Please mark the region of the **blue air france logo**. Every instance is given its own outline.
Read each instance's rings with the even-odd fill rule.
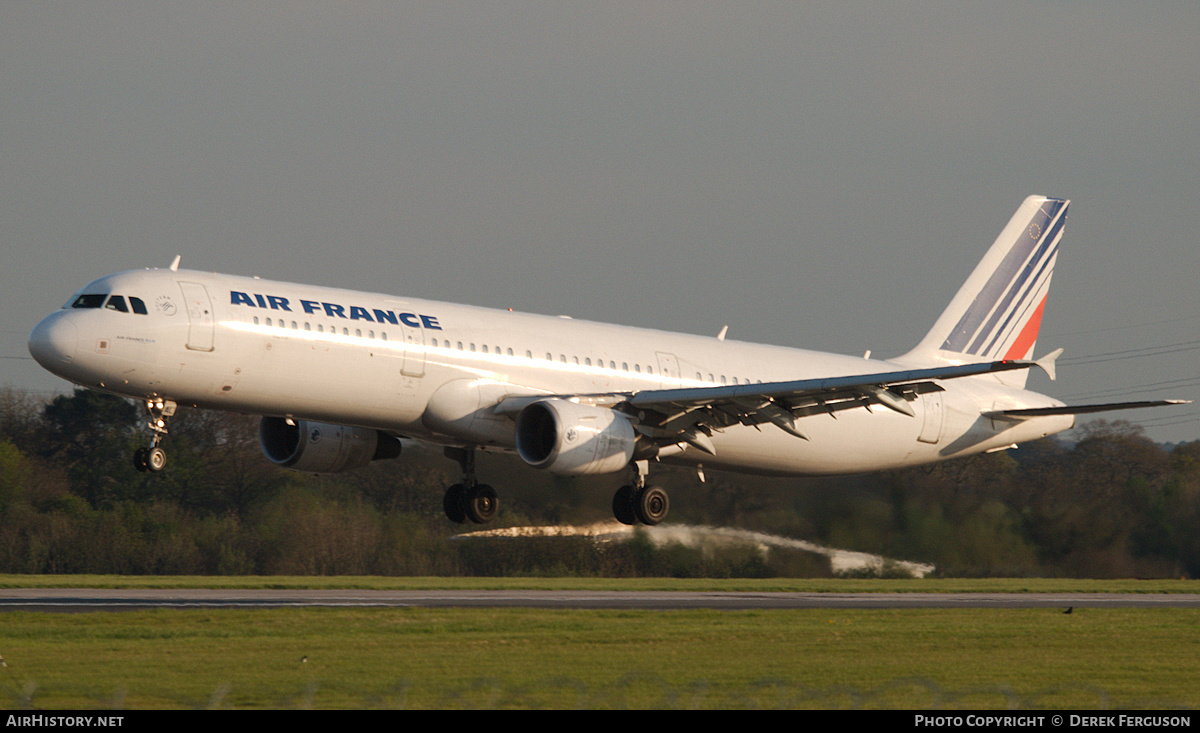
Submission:
[[[436,317],[424,314],[377,309],[369,309],[355,305],[347,306],[340,304],[300,299],[299,304],[305,314],[384,324],[403,325],[415,328],[423,328],[433,330],[443,330]],[[231,304],[260,308],[293,312],[289,299],[279,296],[256,294],[249,294],[239,291],[231,291]]]
[[[941,346],[942,350],[987,357],[1022,358],[1033,346],[1040,323],[1046,288],[1051,276],[1066,215],[1066,201],[1050,199],[1046,201],[1033,215],[1016,241]]]

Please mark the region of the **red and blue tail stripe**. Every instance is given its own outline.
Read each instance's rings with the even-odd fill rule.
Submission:
[[[1060,199],[1042,199],[1042,203],[1033,211],[1017,236],[940,346],[940,350],[987,359],[1027,359],[1034,347],[1069,203]]]

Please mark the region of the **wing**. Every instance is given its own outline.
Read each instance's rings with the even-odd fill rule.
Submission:
[[[643,391],[632,395],[626,403],[639,419],[635,429],[648,437],[670,442],[684,441],[711,454],[716,454],[709,439],[713,431],[738,424],[754,426],[770,423],[797,437],[808,440],[808,436],[796,425],[796,418],[819,413],[835,414],[844,410],[879,405],[908,416],[916,416],[909,403],[920,394],[944,390],[936,381],[1033,367],[1037,362],[1007,360],[994,362],[762,384]]]
[[[663,444],[688,443],[714,456],[716,451],[709,439],[713,432],[738,424],[753,426],[770,423],[799,438],[809,439],[796,424],[796,418],[818,413],[831,413],[861,407],[868,409],[879,405],[909,416],[916,415],[908,403],[920,394],[944,390],[937,381],[1013,370],[1052,366],[1052,358],[1049,363],[1019,360],[1012,360],[771,383],[654,390],[626,393],[570,396],[565,398],[591,404],[608,406],[630,416],[638,432]],[[506,398],[496,408],[496,413],[513,415],[532,402],[549,397],[543,395]]]

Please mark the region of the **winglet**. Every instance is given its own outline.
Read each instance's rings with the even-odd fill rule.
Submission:
[[[1035,360],[1035,364],[1045,372],[1051,381],[1056,381],[1056,367],[1055,363],[1058,357],[1063,353],[1063,349],[1060,348],[1044,356],[1041,359]]]
[[[181,260],[181,255],[176,255],[169,268],[172,271],[177,271]]]

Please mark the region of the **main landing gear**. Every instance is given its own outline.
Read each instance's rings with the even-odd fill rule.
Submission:
[[[444,512],[451,521],[461,524],[469,520],[478,524],[490,522],[497,514],[499,502],[496,492],[490,485],[478,483],[475,473],[475,447],[460,448],[445,448],[445,455],[459,463],[463,474],[462,481],[451,486],[445,492],[443,503]],[[631,483],[620,488],[613,497],[613,513],[617,520],[627,525],[657,525],[665,519],[669,510],[669,496],[661,486],[646,485],[645,481],[648,468],[648,461],[636,461],[630,464]]]
[[[133,464],[139,471],[155,473],[162,471],[166,463],[166,453],[160,446],[162,439],[167,433],[167,419],[175,414],[176,408],[176,403],[172,401],[159,399],[154,401],[147,401],[145,405],[149,418],[147,424],[152,433],[150,446],[137,449],[133,456]]]
[[[646,486],[645,480],[648,469],[648,461],[636,461],[630,464],[632,484],[622,486],[615,494],[613,500],[613,512],[616,519],[626,525],[644,524],[650,526],[657,525],[665,519],[669,510],[669,498],[667,492],[660,486]]]
[[[449,487],[444,495],[443,508],[448,518],[455,523],[462,523],[469,519],[474,523],[483,524],[493,520],[499,508],[498,496],[493,488],[486,484],[479,484],[475,476],[475,451],[473,447],[465,448],[446,448],[445,452],[447,456],[459,462],[463,472],[463,481]]]

